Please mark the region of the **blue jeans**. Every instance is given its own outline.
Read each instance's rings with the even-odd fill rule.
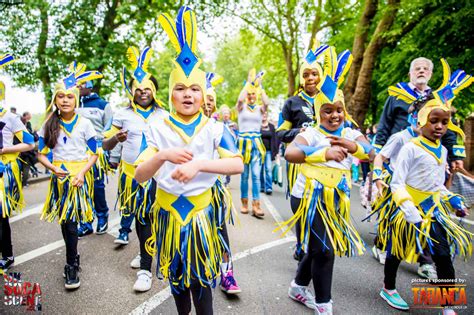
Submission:
[[[131,230],[131,226],[135,217],[135,214],[131,213],[129,214],[131,215],[125,216],[122,215],[120,223],[121,227],[119,230],[119,233],[124,233],[122,232],[129,233],[133,230]]]
[[[241,176],[241,186],[240,184],[241,192],[241,198],[248,198],[248,190],[249,186],[248,181],[249,174],[251,171],[252,183],[252,196],[253,200],[259,200],[260,192],[260,182],[261,160],[259,150],[254,147],[251,153],[251,160],[249,164],[244,164],[244,170]]]
[[[265,157],[264,164],[261,173],[261,190],[267,192],[272,191],[272,179],[273,181],[272,174],[272,167],[271,152],[267,151]]]
[[[106,201],[105,188],[105,184],[103,179],[99,179],[94,181],[94,208],[100,225],[101,220],[105,223],[108,219],[108,213],[109,209]],[[93,229],[91,221],[87,223],[81,223],[81,227],[87,226],[86,227],[91,230]]]

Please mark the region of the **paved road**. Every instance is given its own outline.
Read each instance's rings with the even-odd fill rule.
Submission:
[[[64,288],[62,273],[65,262],[65,249],[58,224],[39,221],[39,210],[47,190],[47,182],[30,185],[25,191],[28,206],[24,214],[13,219],[12,225],[16,266],[10,271],[21,272],[23,280],[41,284],[43,312],[47,314],[124,314],[176,314],[174,302],[165,283],[154,278],[153,288],[149,292],[138,294],[133,292],[132,288],[137,273],[128,265],[138,252],[138,239],[132,232],[130,245],[118,248],[113,242],[118,229],[119,217],[117,211],[111,211],[109,233],[104,235],[91,235],[79,241],[79,250],[81,254],[81,289],[68,293]],[[239,215],[240,221],[235,227],[229,227],[229,231],[234,258],[234,274],[243,291],[238,297],[226,297],[218,288],[214,292],[214,306],[216,314],[312,314],[312,312],[287,297],[287,289],[296,271],[296,263],[292,257],[294,238],[290,235],[283,238],[281,234],[272,232],[279,222],[292,216],[282,188],[277,187],[271,197],[265,196],[262,201],[266,214],[262,221],[247,215]],[[364,256],[353,258],[336,258],[333,286],[334,314],[397,314],[398,312],[388,307],[378,296],[383,277],[383,267],[367,252]],[[354,222],[367,244],[372,244],[373,223],[361,223],[366,211],[359,204],[358,189],[355,185],[352,198]],[[457,276],[467,280],[468,309],[459,314],[474,314],[474,298],[470,284],[474,284],[474,263],[457,260],[455,265]],[[412,304],[411,280],[416,278],[416,266],[401,264],[398,279],[398,291]],[[109,207],[114,207],[117,182],[113,175],[106,190]],[[23,306],[6,306],[0,303],[0,314],[28,313]],[[238,189],[239,176],[232,178],[231,190],[237,209],[240,205]],[[420,310],[412,310],[412,314],[439,314],[436,310]],[[5,296],[0,292],[1,300]]]

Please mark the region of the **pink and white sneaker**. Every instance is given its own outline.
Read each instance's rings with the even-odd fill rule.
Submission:
[[[315,298],[307,287],[297,285],[294,280],[293,280],[290,285],[288,292],[289,297],[294,300],[303,304],[307,307],[311,309],[316,310],[316,303]]]
[[[228,294],[237,294],[241,292],[241,290],[233,276],[233,274],[232,270],[229,270],[226,274],[222,273],[221,278],[220,284],[219,286],[222,291]]]

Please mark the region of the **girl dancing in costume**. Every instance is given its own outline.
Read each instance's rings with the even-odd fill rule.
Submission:
[[[147,136],[148,148],[139,158],[135,176],[138,182],[143,182],[154,176],[158,184],[156,204],[153,221],[153,237],[147,244],[149,250],[153,251],[156,245],[160,272],[169,280],[179,314],[189,314],[191,310],[191,292],[197,314],[212,314],[212,289],[219,274],[219,265],[222,261],[224,253],[228,251],[217,220],[216,198],[217,194],[212,195],[212,188],[215,184],[219,174],[228,175],[241,173],[243,169],[242,159],[232,139],[230,132],[222,123],[211,121],[203,114],[201,109],[206,93],[206,73],[198,68],[202,61],[196,56],[197,44],[197,23],[193,10],[184,6],[179,10],[176,22],[167,14],[159,15],[159,21],[167,33],[178,55],[174,63],[176,67],[171,73],[169,86],[170,104],[174,109],[168,118],[156,121],[151,125]],[[218,152],[220,159],[215,158]]]
[[[248,178],[250,173],[252,180],[252,215],[258,218],[262,218],[264,213],[260,206],[260,174],[265,155],[265,148],[261,138],[261,134],[262,114],[267,111],[269,101],[267,96],[261,85],[264,72],[262,71],[255,75],[255,69],[251,69],[249,73],[248,80],[241,92],[237,104],[239,133],[238,134],[238,142],[239,150],[242,154],[244,159],[244,171],[241,177],[241,200],[242,204],[241,213],[248,214]],[[257,105],[260,98],[263,106]]]
[[[309,128],[295,138],[286,151],[285,158],[291,163],[303,163],[299,174],[293,188],[290,202],[294,213],[293,217],[284,224],[290,228],[299,221],[301,225],[301,238],[302,248],[306,253],[298,267],[297,274],[289,289],[289,297],[315,310],[317,314],[332,314],[331,286],[335,254],[349,256],[361,255],[364,251],[364,244],[350,220],[350,193],[351,183],[350,170],[353,156],[367,160],[370,147],[361,133],[344,126],[344,120],[352,120],[345,110],[343,93],[338,87],[343,81],[344,74],[348,71],[353,58],[347,49],[338,56],[332,46],[328,51],[328,60],[315,102],[315,107],[319,113],[320,125]],[[316,301],[307,288],[312,279],[316,295]]]
[[[13,114],[0,106],[0,203],[0,224],[1,236],[0,234],[2,258],[0,261],[0,269],[5,273],[14,264],[14,260],[9,219],[13,211],[20,213],[24,206],[20,169],[19,153],[32,150],[34,147],[34,138],[27,130],[19,116]],[[0,69],[5,66],[15,61],[14,57],[10,54],[0,55]],[[21,142],[17,144],[13,144],[15,138]],[[4,95],[0,95],[1,100]]]
[[[137,273],[137,279],[133,287],[134,291],[143,292],[150,290],[152,285],[152,276],[151,272],[152,262],[152,256],[146,251],[145,246],[146,241],[151,235],[150,211],[155,200],[156,188],[156,183],[153,179],[141,184],[134,179],[136,165],[133,165],[140,153],[147,148],[145,133],[151,123],[156,120],[167,116],[167,112],[160,107],[156,95],[158,87],[157,81],[148,71],[148,64],[153,51],[147,46],[140,52],[136,47],[130,47],[127,52],[128,59],[133,69],[131,82],[126,81],[127,70],[124,66],[121,76],[121,81],[131,104],[115,113],[110,130],[105,132],[103,146],[107,150],[111,150],[120,142],[122,143],[118,195],[118,199],[122,216],[120,234],[114,242],[123,245],[128,244],[130,227],[135,217],[136,230],[140,245],[140,253],[131,263],[132,268],[140,269]]]
[[[317,88],[323,74],[323,70],[317,59],[330,47],[327,45],[319,45],[318,41],[314,39],[314,46],[308,51],[300,68],[299,74],[300,90],[297,95],[290,97],[285,103],[280,114],[279,121],[279,125],[277,129],[277,135],[283,143],[288,144],[292,142],[299,133],[303,132],[307,128],[313,125],[313,121],[317,121],[316,115],[320,115],[315,110],[314,100],[318,92]],[[300,170],[300,164],[296,163],[289,163],[287,160],[287,196],[290,196],[295,181]],[[301,249],[301,243],[299,238],[300,232],[300,226],[297,222],[295,226],[297,242],[295,251],[293,257],[299,261],[303,258],[304,253]]]
[[[447,63],[443,61],[444,80],[441,88],[433,93],[435,99],[431,100],[419,111],[417,124],[421,132],[420,136],[413,139],[403,146],[399,154],[390,187],[393,199],[397,207],[392,213],[388,227],[386,246],[387,256],[384,268],[384,287],[379,294],[392,307],[402,310],[408,310],[409,306],[398,293],[395,286],[396,274],[401,260],[405,260],[410,263],[416,262],[419,255],[425,251],[429,251],[435,263],[437,274],[440,279],[453,280],[449,283],[442,282],[445,290],[449,284],[454,284],[455,275],[453,264],[451,259],[453,254],[460,254],[466,257],[472,255],[472,234],[457,225],[451,218],[449,212],[454,212],[461,217],[466,216],[466,210],[462,197],[449,192],[444,185],[447,162],[447,151],[440,143],[441,137],[450,129],[464,135],[461,129],[453,124],[450,119],[451,103],[458,92],[472,83],[473,78],[460,69],[451,76]],[[442,314],[454,314],[447,304]]]
[[[45,201],[41,218],[51,222],[57,218],[66,244],[66,259],[67,263],[64,268],[65,284],[66,289],[77,289],[80,285],[79,272],[79,256],[77,252],[78,234],[78,223],[92,221],[94,213],[93,202],[93,175],[90,170],[97,160],[97,146],[95,129],[90,121],[73,111],[79,106],[79,90],[77,86],[83,82],[103,77],[98,71],[85,71],[86,67],[82,64],[74,62],[69,67],[69,75],[56,84],[50,106],[54,110],[39,131],[39,149],[38,160],[48,169],[52,171],[48,193]],[[53,160],[51,164],[47,156],[51,151],[53,155]]]

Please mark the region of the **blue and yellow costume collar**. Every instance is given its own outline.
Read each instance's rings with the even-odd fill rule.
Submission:
[[[319,92],[315,99],[315,111],[319,111],[322,105],[327,104],[333,104],[337,102],[342,102],[344,109],[345,119],[357,126],[357,123],[352,118],[346,110],[343,91],[339,89],[344,80],[344,77],[349,70],[353,59],[351,52],[348,49],[337,55],[334,46],[326,50],[324,73],[323,78],[318,85]]]
[[[418,113],[418,126],[422,127],[426,125],[428,121],[429,115],[433,110],[438,109],[449,112],[452,112],[452,102],[458,93],[462,90],[470,86],[474,82],[474,78],[470,75],[466,74],[464,70],[456,70],[452,75],[449,66],[445,59],[441,59],[443,70],[443,81],[441,85],[433,94],[435,98],[427,102],[423,108]],[[457,133],[464,139],[465,137],[464,133],[461,128],[453,124],[450,118],[447,128]]]
[[[137,106],[134,102],[134,95],[136,90],[139,89],[143,90],[148,89],[152,90],[153,99],[156,104],[161,105],[161,101],[157,97],[157,88],[151,79],[151,75],[148,71],[148,67],[153,51],[150,47],[145,47],[141,52],[135,47],[132,46],[128,48],[126,56],[132,69],[131,76],[133,81],[131,89],[127,80],[127,68],[123,67],[120,76],[121,83],[133,107]]]
[[[187,144],[191,142],[192,138],[208,123],[209,118],[203,114],[202,109],[200,109],[199,112],[194,115],[189,121],[185,121],[181,118],[175,113],[173,112],[165,119],[165,123],[169,125]]]
[[[303,75],[305,69],[316,69],[320,77],[322,77],[323,73],[322,67],[317,60],[318,57],[330,47],[327,45],[320,45],[319,41],[314,39],[313,45],[308,51],[300,67],[299,74],[300,85],[304,85],[305,81]]]
[[[79,116],[78,114],[74,114],[74,115],[70,120],[66,120],[61,117],[60,120],[60,125],[64,132],[70,137],[72,132],[74,128],[77,124],[79,120]]]
[[[146,121],[148,120],[148,119],[151,115],[158,107],[156,104],[153,104],[148,107],[149,108],[144,108],[139,105],[132,102],[135,105],[131,107],[135,113],[141,117]]]
[[[76,108],[79,107],[79,101],[80,97],[78,85],[96,79],[104,77],[99,71],[86,71],[86,65],[73,61],[69,66],[68,70],[69,74],[67,76],[56,83],[55,86],[51,102],[47,109],[47,112],[51,110],[55,104],[55,98],[58,93],[73,94],[75,97],[75,104]]]
[[[333,131],[331,131],[327,129],[321,125],[319,125],[319,129],[321,133],[327,136],[334,136],[343,137],[345,133],[344,130],[345,130],[344,125],[345,124],[341,124],[341,125],[337,130]]]
[[[442,163],[442,146],[440,141],[433,142],[423,136],[419,136],[411,140],[412,142],[421,148],[435,158],[439,165]]]

